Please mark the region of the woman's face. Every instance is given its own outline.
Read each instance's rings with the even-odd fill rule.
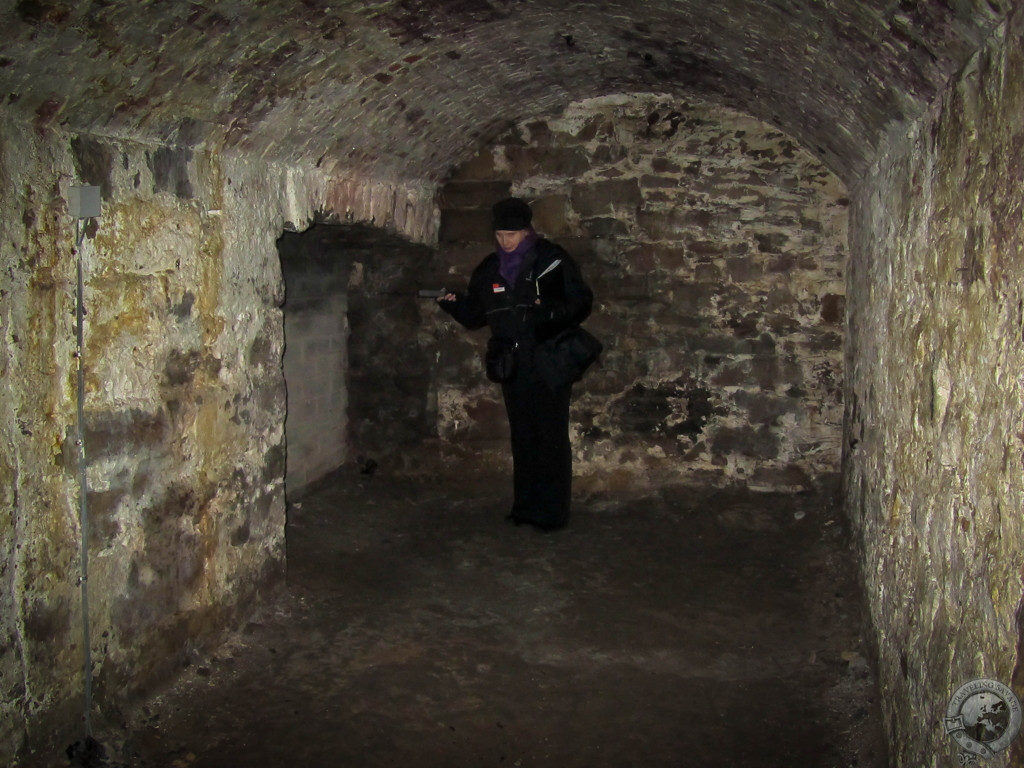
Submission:
[[[521,230],[496,230],[495,235],[498,243],[503,250],[507,252],[513,251],[523,240],[528,235],[528,230],[523,229]]]

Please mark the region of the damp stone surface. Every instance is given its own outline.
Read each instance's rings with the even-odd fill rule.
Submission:
[[[441,191],[441,258],[448,263],[447,285],[457,288],[494,244],[490,241],[490,205],[510,193],[524,197],[534,206],[536,229],[571,252],[595,293],[594,311],[584,325],[606,345],[601,360],[574,389],[573,436],[577,471],[584,482],[656,484],[671,479],[718,485],[737,484],[765,490],[805,490],[838,474],[840,457],[848,197],[843,183],[790,138],[758,120],[708,104],[649,94],[614,96],[571,104],[558,118],[523,122],[457,171]],[[471,336],[447,321],[438,332],[444,353],[436,379],[439,435],[451,442],[503,447],[501,392],[482,378],[480,360],[485,332]]]

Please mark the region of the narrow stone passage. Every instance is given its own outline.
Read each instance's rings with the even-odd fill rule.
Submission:
[[[578,499],[571,526],[552,535],[504,523],[503,482],[421,483],[345,474],[321,485],[290,508],[288,589],[212,658],[198,661],[178,686],[144,708],[124,748],[134,765],[225,766],[760,766],[884,766],[886,760],[873,679],[859,635],[861,605],[843,522],[830,494],[771,495],[671,487],[641,498],[597,495]]]

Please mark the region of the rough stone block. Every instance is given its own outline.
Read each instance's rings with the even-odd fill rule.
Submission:
[[[731,280],[738,283],[753,282],[758,280],[764,275],[764,267],[761,262],[749,256],[742,256],[738,257],[730,257],[726,259],[726,270]]]
[[[642,244],[626,251],[623,255],[623,260],[625,268],[628,272],[645,274],[653,271],[659,267],[659,258],[658,256],[660,249],[656,246],[649,244]]]
[[[697,231],[709,229],[714,224],[715,216],[712,211],[693,208],[676,208],[669,212],[653,211],[641,211],[637,217],[637,225],[649,236],[655,240],[683,240],[687,235]]]
[[[581,220],[581,227],[589,238],[598,239],[612,239],[625,236],[629,234],[629,228],[626,223],[616,218],[600,217]]]
[[[820,314],[821,318],[825,323],[832,324],[839,324],[843,322],[845,318],[845,296],[834,294],[827,294],[821,298],[821,307]]]
[[[680,173],[682,169],[679,164],[667,158],[657,156],[651,159],[651,167],[654,172],[661,174],[667,173],[671,174]]]
[[[721,280],[723,276],[722,270],[717,265],[710,263],[703,263],[694,265],[694,279],[701,282],[709,283],[713,283]],[[680,250],[681,253],[685,253],[685,251]]]
[[[795,464],[789,464],[781,468],[766,466],[757,467],[751,475],[748,482],[751,488],[758,490],[789,492],[796,491],[808,491],[814,489],[816,485],[814,481],[805,469]]]
[[[612,165],[625,159],[628,155],[628,148],[618,143],[602,143],[595,147],[591,156],[592,164],[599,165]],[[617,176],[622,174],[615,169],[609,169],[604,172],[604,176],[611,176],[613,173]]]
[[[687,251],[683,245],[676,243],[662,243],[642,242],[626,252],[631,264],[636,264],[638,268],[647,271],[658,270],[668,273],[676,273],[678,278],[685,280],[684,276],[694,265],[694,259]]]
[[[604,243],[595,243],[587,234],[576,234],[572,235],[562,236],[558,238],[558,243],[570,253],[577,261],[581,266],[593,263],[600,260],[597,245],[604,247]],[[619,250],[615,248],[616,254]]]
[[[572,178],[580,176],[588,170],[590,162],[582,148],[532,147],[511,146],[505,148],[505,155],[509,164],[511,178],[521,180],[536,176],[545,176],[557,178]]]
[[[692,315],[700,315],[709,313],[712,305],[712,298],[718,293],[719,285],[713,282],[693,282],[675,283],[671,290],[672,306],[675,311]]]
[[[731,241],[718,239],[712,240],[688,237],[684,239],[685,248],[690,253],[702,260],[709,260],[723,258],[729,256],[741,256],[749,253],[749,246],[741,241]]]
[[[760,427],[718,428],[710,442],[711,449],[722,456],[734,453],[756,459],[767,460],[777,458],[780,440],[779,434],[766,425]]]
[[[669,208],[678,203],[678,197],[675,193],[664,190],[652,189],[643,189],[643,206],[648,209],[656,209]]]
[[[508,438],[508,432],[507,419],[503,402],[491,395],[476,398],[465,404],[465,408],[468,420],[462,427],[460,434],[463,439],[472,441],[477,440],[503,440]]]
[[[749,384],[751,380],[751,376],[748,362],[742,361],[734,363],[727,363],[719,370],[709,377],[710,383],[717,387],[735,387]]]
[[[439,203],[443,210],[458,209],[473,209],[486,211],[489,215],[491,205],[511,195],[511,183],[507,181],[451,181],[440,190]]]
[[[797,301],[790,288],[784,285],[778,286],[772,286],[768,293],[765,308],[767,312],[780,312],[788,315],[792,317],[795,313],[797,305]]]
[[[762,355],[754,358],[751,362],[751,374],[753,379],[759,387],[765,390],[772,390],[781,383],[780,366],[778,359],[774,356]]]
[[[600,115],[589,117],[575,136],[569,135],[563,140],[567,143],[577,142],[582,143],[589,142],[596,138],[603,125],[607,125],[609,129],[613,130],[613,128],[605,123],[605,118]]]
[[[762,323],[762,316],[756,312],[749,312],[742,314],[737,313],[729,316],[727,320],[727,324],[732,330],[735,335],[740,338],[750,338],[755,336],[758,332]]]
[[[611,275],[598,274],[591,280],[592,288],[601,299],[606,301],[618,299],[641,300],[647,299],[650,295],[648,275],[628,275],[623,272]]]
[[[454,242],[442,244],[439,256],[439,260],[444,267],[439,278],[441,287],[465,287],[472,271],[494,248],[493,239],[473,241],[462,243]],[[425,276],[422,283],[426,286]]]
[[[617,212],[627,212],[635,210],[641,201],[640,189],[636,179],[625,179],[595,182],[573,186],[571,200],[574,210],[583,218]]]
[[[640,177],[640,185],[643,190],[656,189],[674,189],[680,186],[679,178],[664,176],[644,175]]]
[[[784,336],[798,333],[804,328],[798,317],[791,313],[777,312],[765,314],[765,324],[767,328],[777,335]]]
[[[575,228],[568,223],[568,197],[564,195],[549,195],[531,199],[531,206],[533,213],[533,225],[536,230],[552,238],[557,238],[575,233]]]
[[[819,269],[819,263],[812,257],[791,253],[774,255],[768,262],[767,267],[769,272],[788,273],[798,270],[814,271]]]
[[[495,166],[493,149],[485,148],[469,160],[460,164],[450,177],[453,181],[476,180],[493,180],[502,176]]]
[[[491,210],[461,210],[449,209],[442,211],[439,238],[440,242],[482,242],[490,239],[491,233]]]
[[[522,127],[527,137],[527,143],[536,146],[551,146],[553,133],[547,122],[543,120],[535,120],[523,126]],[[565,141],[561,141],[558,145],[564,145]]]
[[[823,352],[831,352],[838,353],[842,348],[842,336],[834,331],[808,329],[803,331],[805,338],[801,342],[801,346],[813,353]]]
[[[609,404],[609,419],[613,429],[626,433],[650,434],[664,431],[668,427],[667,422],[673,411],[673,401],[682,397],[682,392],[675,387],[666,385],[654,388],[650,388],[642,384],[637,384],[620,399]]]
[[[574,387],[574,392],[601,396],[603,400],[626,391],[636,380],[638,373],[632,366],[627,366],[625,356],[608,349],[606,343],[606,350],[598,361],[587,373],[582,381]],[[595,333],[604,342],[608,338]],[[604,410],[603,402],[600,410]]]
[[[786,414],[796,414],[802,408],[798,398],[766,394],[762,392],[754,393],[745,391],[741,391],[734,394],[734,400],[739,407],[745,410],[751,424],[766,424],[772,426],[778,426],[780,417]]]

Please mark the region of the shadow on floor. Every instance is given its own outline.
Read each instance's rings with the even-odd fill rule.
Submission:
[[[247,766],[514,766],[525,768],[588,766],[852,766],[878,768],[886,764],[873,678],[861,643],[859,591],[839,512],[826,496],[716,493],[675,486],[645,497],[592,496],[578,501],[569,528],[550,534],[506,524],[502,482],[464,487],[342,475],[289,508],[288,590],[224,648],[143,711],[126,747],[132,765],[213,768]]]

